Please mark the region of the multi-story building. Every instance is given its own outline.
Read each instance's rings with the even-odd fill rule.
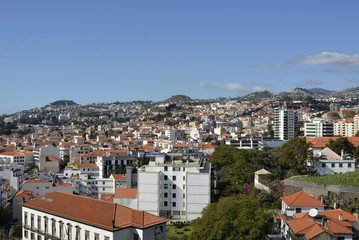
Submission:
[[[22,213],[23,233],[22,235],[24,240],[37,239],[60,239],[73,240],[77,239],[106,240],[115,240],[122,239],[139,240],[166,239],[166,223],[168,220],[145,212],[125,207],[121,205],[109,202],[76,195],[58,192],[54,192],[30,200],[23,204]]]
[[[355,136],[355,132],[356,133],[354,128],[355,124],[354,123],[353,118],[344,118],[334,122],[334,135],[336,136],[351,137]]]
[[[195,158],[183,157],[182,154],[163,154],[150,161],[148,165],[141,167],[138,171],[138,205],[139,209],[160,216],[170,216],[174,219],[192,220],[200,216],[203,209],[210,203],[211,185],[211,166],[209,162],[206,158]]]
[[[309,137],[315,137],[313,138],[320,137],[327,137],[334,136],[334,127],[333,123],[329,123],[324,121],[318,120],[314,120],[316,121],[309,122],[304,124],[305,129],[304,134],[304,136]]]
[[[298,119],[297,112],[290,106],[283,106],[274,109],[274,136],[276,139],[283,140],[289,140],[296,137],[297,136],[298,128]]]

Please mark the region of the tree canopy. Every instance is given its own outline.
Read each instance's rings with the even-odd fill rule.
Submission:
[[[186,239],[198,239],[227,240],[241,239],[245,240],[256,239],[262,239],[264,235],[271,231],[273,227],[273,216],[262,207],[259,200],[251,195],[241,194],[236,196],[220,198],[219,202],[210,204],[207,208],[204,209],[202,217],[192,221],[193,231],[191,235]]]
[[[354,145],[350,142],[349,142],[348,138],[344,137],[341,137],[335,140],[330,139],[329,143],[326,146],[328,147],[339,155],[341,155],[341,154],[342,149],[345,153],[352,155],[354,154],[355,149]]]
[[[310,144],[306,142],[306,138],[295,138],[290,140],[281,147],[279,153],[279,160],[278,158],[279,163],[283,168],[287,169],[291,169],[291,171],[295,174],[306,174],[308,171],[307,164],[308,160],[310,160],[308,155],[308,151],[310,147]]]

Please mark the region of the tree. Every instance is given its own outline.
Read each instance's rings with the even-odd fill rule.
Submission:
[[[335,141],[331,139],[330,140],[326,147],[328,147],[339,155],[341,155],[341,151],[343,150],[344,152],[348,154],[353,155],[355,149],[354,145],[350,142],[349,142],[348,138],[344,137],[341,137],[336,140]]]
[[[210,239],[227,240],[241,239],[245,240],[258,239],[263,239],[266,233],[270,233],[274,225],[272,214],[268,212],[261,206],[260,201],[251,195],[242,194],[237,196],[221,198],[218,203],[211,203],[203,210],[201,219],[200,217],[192,221],[193,231],[187,239]]]
[[[295,174],[304,174],[308,173],[308,170],[307,163],[309,159],[308,155],[308,151],[310,147],[310,144],[306,142],[306,138],[295,138],[290,140],[281,147],[279,151],[279,159],[278,159],[280,166],[284,168],[289,170],[289,169]]]

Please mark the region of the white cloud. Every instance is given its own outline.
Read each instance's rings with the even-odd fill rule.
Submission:
[[[359,54],[347,55],[342,53],[332,52],[323,52],[319,54],[312,56],[308,56],[304,58],[301,59],[297,59],[293,62],[298,62],[305,65],[331,65],[352,66],[359,66]]]
[[[239,93],[245,92],[247,90],[244,87],[239,84],[235,83],[230,83],[226,84],[215,82],[214,81],[211,85],[214,87],[215,87]]]
[[[323,82],[319,80],[306,79],[302,82],[297,84],[297,86],[303,87],[310,86],[315,86],[322,85],[323,83]]]
[[[204,82],[200,82],[198,83],[200,87],[206,87],[208,85]]]
[[[252,91],[256,92],[260,92],[266,90],[268,90],[268,88],[261,86],[256,85],[252,87]]]

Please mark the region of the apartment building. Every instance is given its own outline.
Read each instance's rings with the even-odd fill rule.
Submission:
[[[298,120],[297,111],[296,111],[290,106],[282,106],[274,109],[274,137],[279,140],[289,140],[296,137],[297,136],[298,124]]]
[[[309,137],[314,137],[312,138],[321,137],[327,137],[334,136],[334,125],[333,123],[329,123],[325,121],[318,120],[314,120],[314,121],[306,123],[304,125],[305,130],[304,131],[304,136]]]
[[[183,157],[182,154],[162,154],[151,160],[148,165],[141,167],[138,171],[138,205],[139,209],[153,214],[159,216],[172,216],[173,219],[181,219],[189,221],[201,216],[202,210],[210,203],[211,185],[211,166],[209,162],[206,158],[197,158]]]

